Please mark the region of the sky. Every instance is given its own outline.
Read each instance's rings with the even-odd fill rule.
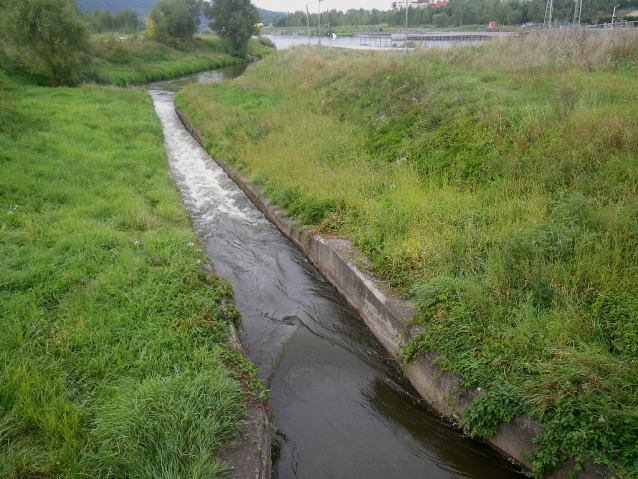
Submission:
[[[334,9],[340,11],[346,11],[349,9],[358,9],[362,8],[368,10],[376,9],[382,11],[386,11],[391,10],[391,5],[393,0],[321,0],[321,12]],[[317,13],[319,0],[252,0],[252,3],[259,8],[265,9],[270,11],[285,12],[306,11],[306,4],[310,13]]]

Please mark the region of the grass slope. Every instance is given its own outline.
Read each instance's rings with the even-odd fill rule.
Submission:
[[[91,35],[91,55],[86,58],[88,62],[82,76],[82,83],[112,84],[118,86],[135,85],[172,78],[225,66],[245,63],[245,59],[233,57],[223,52],[220,40],[214,35],[195,37],[190,42],[176,41],[172,47],[148,39],[143,35],[119,35],[115,33]],[[0,62],[4,71],[11,75],[13,81],[21,81],[27,84],[51,85],[48,71],[29,64],[28,58],[19,50],[6,43],[0,50]],[[276,50],[266,39],[250,39],[248,53],[251,58],[259,58]]]
[[[245,398],[237,378],[248,365],[226,349],[229,324],[240,319],[232,303],[232,288],[217,276],[209,276],[200,268],[207,259],[198,246],[172,180],[168,176],[161,129],[148,94],[142,90],[105,87],[58,89],[11,85],[0,72],[0,327],[0,477],[127,477],[202,478],[221,477],[225,467],[211,456],[236,434],[245,409]]]
[[[637,31],[540,33],[471,47],[417,51],[408,56],[301,48],[267,58],[233,83],[194,86],[177,95],[176,105],[190,116],[204,135],[211,153],[244,169],[273,199],[320,233],[350,238],[373,261],[375,274],[416,301],[420,312],[414,320],[424,331],[405,351],[406,361],[425,350],[445,354],[444,367],[464,375],[469,387],[482,387],[484,394],[467,413],[466,421],[473,434],[491,435],[498,422],[526,412],[548,428],[531,459],[539,477],[572,455],[579,465],[587,458],[607,465],[622,475],[638,477],[638,216]]]
[[[121,40],[115,34],[109,35],[96,35],[92,37],[96,61],[91,74],[98,83],[110,83],[120,86],[152,82],[235,64],[245,63],[244,59],[230,56],[224,53],[220,41],[216,36],[196,37],[189,43],[182,43],[176,48],[158,43],[141,36],[126,36],[126,40]],[[256,39],[250,39],[248,54],[253,57],[262,57],[275,49]]]

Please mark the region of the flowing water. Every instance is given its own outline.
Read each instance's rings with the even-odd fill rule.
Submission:
[[[415,400],[415,393],[401,381],[392,363],[384,359],[384,352],[357,315],[290,242],[261,214],[182,126],[174,111],[173,92],[190,82],[218,80],[240,74],[238,70],[227,69],[214,73],[194,75],[186,79],[154,84],[148,88],[163,126],[171,174],[181,190],[185,206],[193,219],[195,230],[203,242],[218,274],[228,279],[234,287],[236,303],[244,318],[240,335],[249,357],[260,369],[260,374],[271,393],[269,404],[273,409],[279,452],[273,466],[273,477],[278,479],[307,478],[397,479],[402,478],[495,478],[504,479],[521,477],[508,463],[485,446],[468,439],[431,414]]]

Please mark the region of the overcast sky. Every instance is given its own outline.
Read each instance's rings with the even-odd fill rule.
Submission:
[[[391,5],[393,0],[321,0],[321,12],[334,9],[341,11],[346,11],[353,8],[358,9],[362,8],[368,10],[376,9],[382,11],[391,10]],[[306,11],[307,4],[310,13],[317,13],[318,7],[318,0],[252,0],[253,4],[260,8],[272,11],[285,12]]]

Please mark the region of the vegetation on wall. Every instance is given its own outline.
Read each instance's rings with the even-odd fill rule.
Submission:
[[[621,476],[638,476],[638,334],[638,127],[636,123],[638,55],[638,32],[617,30],[602,32],[545,32],[472,47],[421,50],[407,56],[301,48],[265,59],[233,83],[193,86],[177,95],[176,105],[187,113],[204,137],[210,152],[244,170],[273,199],[319,233],[350,238],[371,260],[374,274],[416,301],[420,313],[413,319],[423,332],[405,349],[405,361],[426,350],[443,354],[442,366],[464,376],[469,387],[482,388],[483,396],[467,413],[466,424],[473,434],[492,435],[498,422],[524,412],[547,427],[530,459],[538,478],[572,457],[578,470],[586,459],[607,465]]]

